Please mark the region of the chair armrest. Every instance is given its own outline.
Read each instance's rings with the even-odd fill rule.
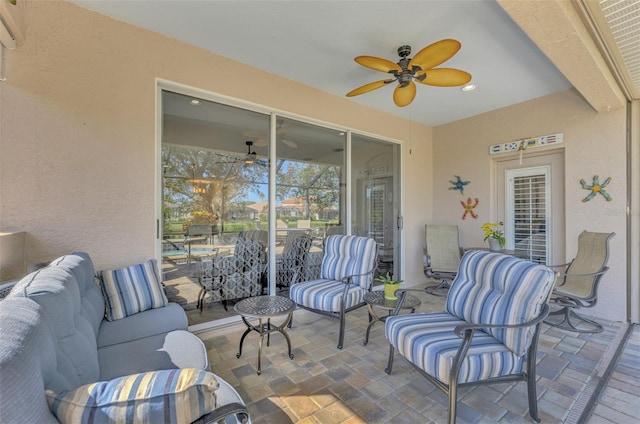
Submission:
[[[373,273],[375,270],[377,266],[377,262],[376,261],[373,268],[364,273],[358,274],[353,274],[342,277],[341,280],[346,285],[350,284],[350,282],[354,277],[365,276]]]
[[[608,267],[606,267],[598,272],[581,274],[567,273],[559,273],[558,272],[559,276],[572,277],[589,277],[601,275],[605,273],[608,269]]]
[[[431,263],[431,255],[429,255],[427,249],[425,248],[427,247],[423,248],[423,268],[425,268],[430,267]]]
[[[231,416],[236,416],[240,423],[244,423],[248,422],[249,415],[246,406],[239,403],[231,403],[219,407],[195,421],[191,424],[206,424],[224,422],[225,418]]]
[[[529,321],[519,324],[472,324],[470,323],[466,324],[462,324],[455,327],[454,331],[460,338],[466,337],[469,331],[473,332],[477,329],[494,328],[523,328],[531,326],[536,325],[542,321],[546,318],[549,312],[549,308],[548,304],[544,304],[541,313],[535,318]]]
[[[609,268],[605,267],[600,270],[600,271],[592,273],[580,274],[568,273],[564,273],[558,272],[556,277],[560,278],[560,276],[563,280],[562,282],[556,285],[556,286],[560,286],[564,285],[566,281],[566,277],[595,277],[603,275]]]

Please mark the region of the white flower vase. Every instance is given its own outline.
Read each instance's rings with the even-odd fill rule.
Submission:
[[[499,252],[501,251],[501,247],[499,242],[498,240],[493,238],[489,238],[488,241],[490,250],[494,252]]]

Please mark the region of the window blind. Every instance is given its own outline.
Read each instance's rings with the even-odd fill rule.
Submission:
[[[548,211],[547,198],[548,183],[546,174],[517,176],[513,178],[512,184],[513,196],[513,226],[514,248],[518,255],[533,261],[545,264],[547,262],[548,228],[547,209]]]

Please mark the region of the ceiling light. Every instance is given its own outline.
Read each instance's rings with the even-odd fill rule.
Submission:
[[[191,99],[190,102],[192,105],[200,105],[201,103],[202,102],[198,99]]]
[[[472,91],[476,89],[477,87],[477,85],[475,84],[468,84],[462,87],[461,86],[461,91],[466,92]]]
[[[245,156],[245,160],[244,163],[248,165],[253,164],[255,161],[257,156],[256,152],[252,152],[251,149],[252,144],[253,146],[253,141],[246,141],[245,143],[248,147],[248,152]]]

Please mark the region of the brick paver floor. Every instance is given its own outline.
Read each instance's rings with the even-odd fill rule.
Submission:
[[[385,374],[389,348],[381,322],[373,326],[369,343],[364,347],[363,341],[368,321],[365,307],[347,314],[346,336],[343,350],[337,350],[338,320],[300,310],[294,313],[293,327],[289,331],[295,357],[291,360],[286,353],[286,341],[279,333],[272,336],[271,345],[263,348],[262,375],[256,375],[258,335],[250,334],[245,341],[241,358],[236,358],[239,340],[245,326],[236,325],[199,334],[208,348],[212,370],[233,385],[246,401],[254,424],[280,423],[445,423],[447,415],[447,398],[396,353],[392,375]],[[538,391],[540,416],[543,423],[575,423],[590,402],[627,329],[627,324],[603,322],[605,332],[598,334],[576,334],[545,325],[540,338],[538,357]],[[525,382],[463,388],[459,394],[458,423],[530,423]],[[614,372],[588,423],[594,424],[611,422],[626,424],[625,419],[639,416],[640,394],[640,338],[635,330]],[[423,301],[417,312],[439,311],[444,309],[444,299],[421,293],[414,293]]]

